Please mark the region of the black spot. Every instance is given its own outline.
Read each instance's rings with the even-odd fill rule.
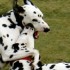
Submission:
[[[9,27],[10,28],[14,28],[15,29],[16,28],[16,24],[9,18],[8,19],[11,23]]]
[[[13,41],[13,39],[10,40]]]
[[[67,65],[66,68],[70,68],[70,65]]]
[[[26,49],[28,48],[25,48],[25,52],[29,52],[30,51]]]
[[[9,58],[12,58],[14,56],[12,55],[11,54]]]
[[[5,38],[6,38],[4,34],[3,36]]]
[[[31,20],[34,22],[38,22],[38,20],[36,19]]]
[[[33,13],[36,14],[35,10]]]
[[[20,44],[16,43],[14,44],[13,44],[12,48],[14,51],[15,54],[19,49],[19,45]]]
[[[26,46],[23,46],[24,49]]]
[[[0,62],[3,63],[4,63],[3,59],[2,58],[1,53],[0,56]]]
[[[43,65],[41,61],[40,61],[36,64],[40,67],[44,66]]]
[[[5,45],[4,50],[7,50],[8,46],[6,46]]]
[[[30,63],[30,61],[27,61],[27,63]]]
[[[7,34],[7,37],[9,37],[9,34]]]
[[[21,50],[24,50],[22,47]]]
[[[65,65],[70,65],[67,63],[65,63]]]
[[[25,52],[29,52],[27,49]]]
[[[4,46],[3,39],[4,38],[0,37],[0,43],[3,47]]]
[[[21,63],[18,61],[16,61],[13,66],[12,69],[15,70],[16,70],[17,67],[18,69],[19,70],[24,70],[23,67],[22,63]]]
[[[38,15],[38,17],[43,17],[40,15]]]
[[[23,33],[23,34],[27,35],[27,33]]]
[[[23,15],[26,16],[26,14]]]
[[[24,43],[20,44],[23,45],[24,45]]]
[[[42,68],[37,68],[39,69],[35,69],[38,70],[42,70]]]
[[[7,25],[6,24],[2,24],[3,27],[7,27]]]
[[[56,66],[54,65],[52,65],[51,64],[50,69],[52,69]]]
[[[35,70],[42,70],[42,67],[43,65],[41,61],[40,60],[37,64],[39,68]]]
[[[39,59],[40,61],[41,57],[39,54]]]

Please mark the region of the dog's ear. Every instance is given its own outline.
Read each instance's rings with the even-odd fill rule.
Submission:
[[[22,13],[26,11],[22,8],[22,7],[17,4],[18,0],[13,0],[13,10],[18,13]]]
[[[29,5],[35,5],[29,0],[24,0],[24,4]]]
[[[14,11],[17,6],[17,1],[19,0],[13,0],[13,7]]]

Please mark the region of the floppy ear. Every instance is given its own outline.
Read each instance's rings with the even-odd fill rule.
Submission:
[[[24,0],[24,4],[29,5],[35,5],[29,0]]]
[[[26,11],[22,8],[22,7],[17,4],[18,0],[13,0],[13,10],[16,12],[22,13]]]

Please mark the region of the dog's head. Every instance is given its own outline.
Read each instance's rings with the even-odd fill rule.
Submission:
[[[22,24],[25,25],[30,23],[33,24],[34,28],[38,31],[48,32],[50,30],[49,26],[43,19],[43,14],[40,10],[40,9],[35,6],[30,0],[24,0],[24,5],[23,6],[19,6],[17,3],[17,0],[14,0],[14,4],[13,7],[14,11],[18,13],[22,18],[23,20],[22,19]]]
[[[23,32],[28,34],[33,35],[34,33],[34,26],[33,25],[29,23],[30,24],[25,25],[24,28]]]
[[[30,23],[24,26],[24,30],[23,30],[22,34],[29,35],[33,36],[35,40],[36,39],[39,37],[38,32],[39,31],[35,31],[34,26]]]

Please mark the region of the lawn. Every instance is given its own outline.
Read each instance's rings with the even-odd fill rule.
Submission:
[[[39,38],[40,39],[35,40],[35,46],[39,51],[41,55],[41,60],[45,63],[61,62],[62,61],[70,62],[70,0],[32,0],[35,4],[35,5],[39,7],[44,14],[44,19],[49,25],[51,30],[49,31],[51,32],[45,33],[41,32]],[[3,1],[1,0],[0,3],[0,14],[2,14],[6,12],[11,9],[12,9],[12,0],[3,0]],[[23,4],[21,1],[23,0],[19,0],[21,4]],[[2,70],[9,70],[5,67],[6,68]]]

